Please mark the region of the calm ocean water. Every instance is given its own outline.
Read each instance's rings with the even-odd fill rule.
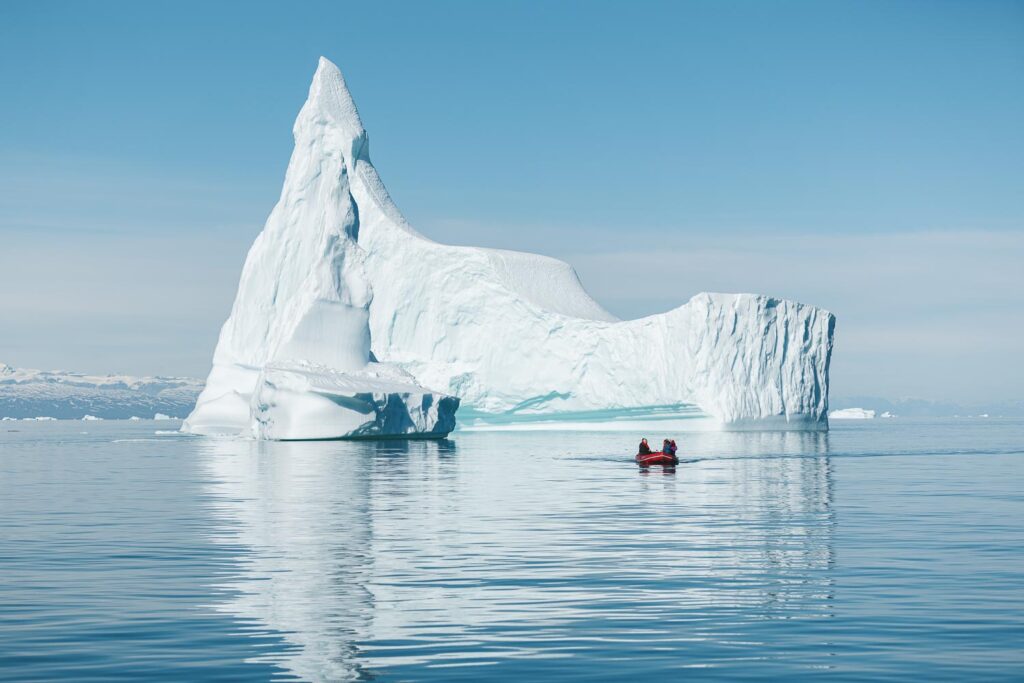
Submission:
[[[640,473],[630,459],[639,433],[464,433],[442,443],[261,443],[199,439],[166,434],[169,423],[0,423],[0,678],[7,680],[504,680],[676,680],[685,678],[1019,679],[1024,670],[1024,420],[835,421],[831,433],[679,434],[683,462],[674,474]]]

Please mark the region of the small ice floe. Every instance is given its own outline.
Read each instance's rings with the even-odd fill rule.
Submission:
[[[879,416],[882,418],[895,418],[898,416],[897,415],[889,411],[885,411]]]
[[[135,416],[131,416],[129,419],[129,421],[141,421],[142,419],[141,417]]]
[[[103,420],[103,418],[87,414],[83,416],[82,421],[99,421]]]
[[[834,410],[829,413],[829,419],[847,420],[848,419],[871,419],[875,418],[876,414],[874,410],[859,408],[846,408],[844,409]]]
[[[153,418],[153,420],[162,421],[171,420],[176,419],[168,415],[161,413],[156,413]]]
[[[46,416],[40,416],[32,418],[25,418],[26,421],[57,421],[57,418]]]

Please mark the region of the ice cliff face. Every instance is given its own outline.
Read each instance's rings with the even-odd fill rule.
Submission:
[[[367,136],[341,74],[333,64],[322,59],[294,128],[296,144],[279,202],[249,254],[232,314],[222,330],[208,386],[185,428],[198,431],[227,427],[273,438],[280,433],[262,426],[270,410],[267,396],[291,394],[270,421],[278,425],[304,422],[295,397],[330,395],[333,404],[356,393],[407,397],[393,400],[437,404],[445,399],[438,391],[458,396],[471,415],[515,417],[692,404],[728,424],[808,428],[827,427],[828,373],[835,317],[826,311],[793,302],[752,295],[701,294],[666,314],[619,322],[586,294],[571,266],[548,257],[508,251],[441,245],[412,230],[392,201],[370,161]],[[408,433],[451,422],[446,410],[440,417],[423,419]],[[281,372],[289,378],[287,392],[276,390]],[[405,392],[395,390],[396,373],[404,373]],[[387,374],[390,392],[373,388]],[[319,386],[346,386],[345,391],[309,388]]]

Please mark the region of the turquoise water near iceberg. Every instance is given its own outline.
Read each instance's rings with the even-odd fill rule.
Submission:
[[[442,443],[261,443],[193,438],[166,433],[168,423],[4,422],[0,427],[0,680],[385,680],[406,681],[706,679],[1018,679],[1024,663],[1024,420],[918,420],[836,421],[828,433],[678,433],[683,462],[674,474],[640,473],[630,459],[639,433],[460,432]]]

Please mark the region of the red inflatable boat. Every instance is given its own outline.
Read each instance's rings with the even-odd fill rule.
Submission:
[[[655,452],[648,454],[637,454],[635,460],[640,467],[647,467],[652,465],[673,466],[677,465],[679,461],[676,456],[662,452]]]

